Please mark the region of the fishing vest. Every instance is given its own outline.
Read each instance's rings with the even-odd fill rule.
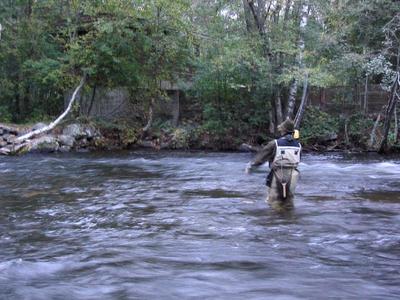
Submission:
[[[275,140],[276,148],[275,156],[270,167],[275,168],[296,168],[300,162],[301,144],[297,141],[290,137],[286,136]]]

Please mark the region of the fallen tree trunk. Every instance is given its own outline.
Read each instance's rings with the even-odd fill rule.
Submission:
[[[17,143],[21,143],[28,139],[29,139],[40,134],[42,134],[52,130],[53,129],[61,122],[70,111],[75,101],[77,95],[86,82],[86,75],[84,75],[81,80],[80,83],[73,93],[68,105],[66,109],[56,120],[52,122],[47,126],[40,129],[35,130],[19,137],[14,141]]]

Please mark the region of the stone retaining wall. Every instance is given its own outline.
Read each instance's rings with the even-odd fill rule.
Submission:
[[[2,124],[0,124],[0,148],[10,145],[11,146],[15,140],[18,135],[20,135],[20,130],[14,127],[9,126]]]

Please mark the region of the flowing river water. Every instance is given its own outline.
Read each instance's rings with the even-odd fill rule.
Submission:
[[[44,155],[0,158],[0,299],[400,299],[400,158],[375,156],[305,155],[300,167],[301,175],[293,211],[281,215],[270,210],[264,201],[266,196],[265,183],[266,165],[251,175],[244,174],[245,164],[253,155],[233,153],[157,153],[123,152],[110,154]]]

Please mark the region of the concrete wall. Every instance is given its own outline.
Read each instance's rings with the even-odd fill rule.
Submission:
[[[130,120],[140,119],[148,112],[143,110],[143,106],[139,103],[135,103],[134,99],[130,95],[126,88],[115,88],[113,89],[97,88],[93,102],[92,101],[92,97],[93,91],[87,91],[81,95],[77,102],[79,103],[79,111],[81,115],[100,118],[109,121],[114,121],[123,119]],[[168,96],[167,99],[160,99],[156,101],[156,107],[154,108],[155,116],[171,120],[176,126],[179,122],[180,110],[181,92],[173,86],[170,87],[173,89],[165,91]],[[65,106],[68,104],[69,97],[66,97]]]
[[[111,89],[97,88],[96,91],[95,96],[92,103],[92,91],[89,92],[82,95],[79,100],[79,105],[80,113],[87,116],[94,117],[100,117],[103,119],[111,121],[117,119],[126,118],[130,116],[134,113],[134,108],[131,104],[129,100],[129,94],[127,90],[123,88]]]
[[[97,88],[93,103],[91,105],[92,91],[88,91],[80,97],[79,101],[80,107],[80,114],[92,117],[98,117],[110,121],[125,119],[129,120],[142,119],[148,112],[143,110],[143,106],[140,99],[136,105],[126,88],[121,88],[107,89],[101,88]],[[311,89],[309,96],[309,103],[331,113],[353,113],[362,110],[364,105],[364,87],[333,87],[335,88],[317,89]],[[156,118],[161,118],[165,120],[169,120],[175,125],[177,125],[182,115],[185,119],[191,119],[198,118],[201,114],[201,107],[195,107],[196,102],[186,98],[184,93],[180,91],[178,86],[167,82],[163,82],[162,87],[166,93],[169,99],[159,99],[156,103],[154,111]],[[385,91],[378,85],[370,85],[367,93],[368,103],[367,108],[369,113],[379,113],[387,102],[389,93]]]

